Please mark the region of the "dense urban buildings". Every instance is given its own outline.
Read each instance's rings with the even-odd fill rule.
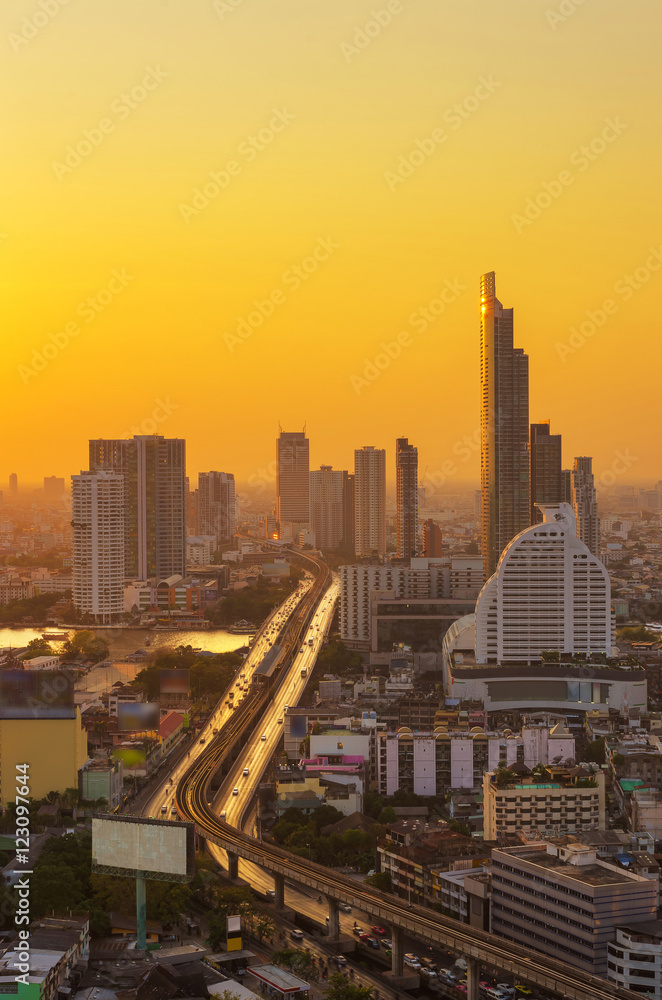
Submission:
[[[347,472],[323,465],[319,470],[313,470],[310,474],[310,520],[316,546],[323,551],[338,550],[345,535],[344,512],[344,486],[347,476]]]
[[[386,453],[384,449],[377,449],[372,446],[367,446],[355,450],[355,555],[360,558],[375,556],[382,559],[386,556]]]
[[[417,448],[409,444],[407,438],[397,438],[396,443],[396,486],[397,508],[396,520],[397,528],[397,541],[396,554],[399,559],[409,558],[416,555],[417,545],[418,489],[418,453]]]
[[[563,491],[562,460],[562,439],[560,434],[551,435],[549,420],[530,425],[529,448],[530,470],[530,501],[531,505],[530,524],[542,523],[542,513],[537,505],[543,503],[558,503],[564,500]]]
[[[572,503],[576,519],[578,536],[595,556],[600,557],[600,522],[598,514],[597,497],[592,469],[592,457],[577,457],[574,461],[572,473]]]
[[[176,574],[185,576],[186,513],[185,508],[185,442],[181,439],[167,439],[157,435],[135,437],[131,439],[91,440],[89,446],[90,471],[110,470],[122,474],[125,480],[124,502],[125,518],[125,576],[143,580],[156,576],[163,578]]]
[[[300,432],[285,432],[281,430],[276,443],[276,519],[281,527],[285,525],[308,525],[310,520],[309,440],[306,436],[305,429]]]
[[[529,452],[528,447],[529,423],[529,382],[528,357],[522,349],[513,347],[513,309],[505,309],[496,297],[495,274],[491,272],[482,275],[480,285],[480,345],[482,549],[485,579],[492,575],[503,550],[510,540],[530,523]]]
[[[98,623],[109,624],[124,612],[125,542],[125,476],[107,469],[96,472],[84,472],[72,478],[73,601],[80,613],[92,615]]]
[[[215,471],[205,473],[199,473],[198,480],[197,536],[214,536],[219,544],[228,542],[232,539],[235,529],[235,480],[233,474]]]

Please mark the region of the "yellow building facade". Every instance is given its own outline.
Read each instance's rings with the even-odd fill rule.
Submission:
[[[63,792],[66,788],[78,788],[78,771],[88,758],[87,733],[82,726],[80,711],[77,707],[75,718],[45,719],[0,719],[0,802],[4,808],[15,799],[17,782],[17,765],[28,764],[30,795],[33,799],[42,799],[51,791]]]

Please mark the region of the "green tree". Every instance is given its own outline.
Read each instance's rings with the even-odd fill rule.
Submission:
[[[27,648],[28,652],[23,655],[22,659],[27,660],[33,659],[40,656],[51,656],[55,655],[53,648],[48,641],[42,638],[37,638],[29,641]]]
[[[319,972],[315,961],[311,953],[297,949],[288,947],[279,951],[275,951],[272,955],[272,963],[291,970],[297,976],[306,980],[315,981],[319,978]]]
[[[366,877],[365,883],[385,892],[392,892],[392,884],[390,872],[378,872],[374,875]]]
[[[598,738],[587,745],[582,755],[582,759],[588,762],[593,762],[599,764],[605,764],[605,742],[604,738]]]
[[[627,627],[619,628],[616,633],[616,638],[629,642],[659,642],[661,637],[659,633],[647,630],[644,625],[633,627]]]
[[[328,983],[325,993],[326,1000],[371,1000],[372,994],[372,988],[360,986],[345,979],[343,975],[338,972],[329,977]]]
[[[381,812],[384,807],[384,803],[382,798],[377,792],[367,792],[364,797],[364,814],[377,820]]]
[[[109,650],[109,646],[104,639],[97,636],[91,630],[79,630],[64,643],[62,655],[64,659],[78,659],[87,660],[96,663],[107,658]]]
[[[388,806],[379,813],[378,822],[383,825],[389,824],[393,823],[397,821],[397,816],[393,807],[392,806]]]

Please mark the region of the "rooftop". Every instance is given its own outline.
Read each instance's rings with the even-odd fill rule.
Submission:
[[[283,969],[275,965],[254,966],[250,968],[251,975],[273,987],[281,993],[290,992],[308,991],[310,988],[309,984]]]
[[[580,883],[595,887],[628,883],[632,880],[632,876],[608,864],[597,862],[577,866],[566,862],[553,855],[549,854],[543,849],[535,851],[527,851],[517,855],[527,863]]]

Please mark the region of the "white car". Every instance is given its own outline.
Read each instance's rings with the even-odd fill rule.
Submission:
[[[261,739],[261,741],[265,741],[267,740],[267,736],[266,734],[262,734]]]
[[[238,796],[239,792],[238,786],[233,789],[233,796]]]
[[[243,776],[245,777],[249,776],[249,768],[247,767],[246,766],[243,770]]]

